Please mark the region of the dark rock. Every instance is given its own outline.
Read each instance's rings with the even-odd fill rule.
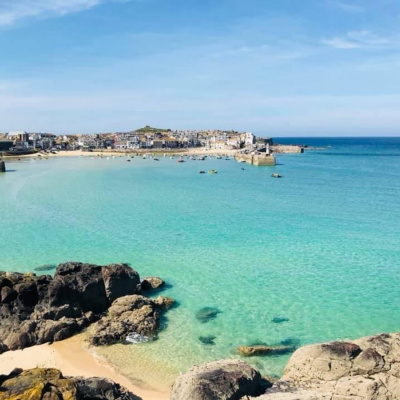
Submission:
[[[206,323],[216,318],[219,313],[221,312],[218,308],[210,307],[204,307],[196,313],[196,319],[200,321],[202,323]]]
[[[5,303],[9,303],[17,299],[18,294],[15,290],[7,286],[5,286],[1,288],[1,302],[7,304]]]
[[[123,296],[130,295],[137,293],[136,287],[140,284],[140,279],[139,274],[126,264],[112,264],[108,266],[102,268],[102,275],[104,282],[107,297],[111,303],[118,298]]]
[[[172,393],[170,399],[175,400],[237,400],[241,399],[245,396],[255,396],[259,395],[263,392],[262,379],[260,373],[241,361],[237,360],[226,360],[208,363],[193,367],[185,374],[178,377],[173,386]]]
[[[199,341],[206,345],[215,345],[215,343],[214,341],[216,337],[212,335],[207,335],[209,336],[201,336],[199,337]]]
[[[64,399],[73,400],[132,400],[138,398],[119,385],[107,379],[101,378],[82,378],[64,377],[60,371],[55,369],[49,369],[35,368],[37,369],[25,370],[17,369],[13,371],[7,376],[0,376],[0,400],[17,400],[21,399],[38,400],[60,400]]]
[[[274,317],[272,320],[273,323],[279,324],[284,322],[288,322],[289,320],[289,318],[283,317]]]
[[[6,171],[6,166],[4,161],[0,161],[0,173],[5,173]]]
[[[163,286],[164,286],[165,283],[161,278],[157,277],[147,277],[141,282],[141,286],[143,290],[149,290],[158,289]]]
[[[62,340],[82,330],[90,324],[99,320],[113,303],[111,314],[117,314],[117,310],[121,309],[120,322],[112,321],[120,327],[106,331],[113,339],[101,341],[107,343],[122,339],[128,329],[138,333],[155,333],[159,326],[159,309],[166,309],[173,303],[173,299],[161,298],[156,301],[148,299],[142,296],[136,296],[135,300],[123,309],[121,302],[114,305],[115,301],[122,296],[131,295],[140,289],[140,276],[126,264],[112,264],[104,267],[95,265],[76,262],[68,262],[58,266],[53,277],[49,275],[42,275],[0,272],[0,351],[20,349],[37,344]]]

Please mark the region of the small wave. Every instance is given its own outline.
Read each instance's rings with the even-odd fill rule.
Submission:
[[[131,343],[140,343],[149,342],[154,340],[154,338],[152,337],[141,335],[137,333],[132,332],[131,334],[130,332],[126,338],[126,342]]]

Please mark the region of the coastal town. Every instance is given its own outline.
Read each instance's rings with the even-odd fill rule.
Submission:
[[[105,149],[128,150],[177,149],[199,148],[227,150],[251,148],[273,143],[271,138],[257,138],[252,132],[245,132],[214,130],[182,130],[160,129],[147,126],[139,129],[127,132],[102,133],[98,134],[84,134],[56,135],[52,133],[30,133],[23,131],[13,131],[0,135],[0,151],[7,151],[11,149],[31,150],[35,149],[42,150],[86,150]]]
[[[282,145],[274,143],[272,138],[257,137],[251,132],[245,132],[217,130],[175,130],[154,128],[148,125],[136,130],[125,132],[87,134],[57,135],[50,133],[30,133],[23,131],[12,131],[0,135],[0,155],[4,157],[27,155],[33,155],[39,153],[64,155],[102,153],[149,153],[160,152],[173,154],[194,153],[214,153],[229,154],[233,156],[239,161],[255,165],[276,165],[274,153],[300,153],[304,152],[304,146],[292,145]]]

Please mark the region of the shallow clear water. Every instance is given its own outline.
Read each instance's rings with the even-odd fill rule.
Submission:
[[[65,158],[8,162],[9,173],[0,175],[0,270],[31,271],[39,265],[73,260],[97,263],[128,262],[143,275],[160,275],[172,286],[162,293],[175,298],[180,305],[168,312],[158,342],[106,347],[100,351],[119,365],[124,372],[159,387],[166,387],[180,371],[202,361],[237,356],[235,350],[238,345],[260,342],[276,344],[291,337],[303,344],[336,339],[354,338],[374,333],[400,330],[399,300],[400,256],[400,139],[284,139],[288,143],[298,142],[318,146],[333,146],[299,155],[280,155],[277,167],[257,167],[226,160],[188,161],[182,164],[161,156],[159,162],[137,158],[128,163],[125,158],[105,159]],[[247,359],[265,373],[280,375],[290,355]],[[196,320],[195,313],[204,306],[217,307],[221,312],[213,321],[203,324]],[[204,345],[197,338],[207,335],[215,336],[215,345]],[[217,175],[198,174],[201,169],[218,169]],[[277,324],[272,322],[273,317],[286,317],[289,321]],[[282,179],[271,179],[271,172],[280,172]]]

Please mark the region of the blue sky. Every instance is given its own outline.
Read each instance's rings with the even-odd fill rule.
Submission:
[[[400,0],[0,0],[0,132],[19,130],[61,133],[83,133],[131,130],[147,124],[159,127],[183,129],[225,129],[248,130],[262,136],[388,136],[400,134]]]

